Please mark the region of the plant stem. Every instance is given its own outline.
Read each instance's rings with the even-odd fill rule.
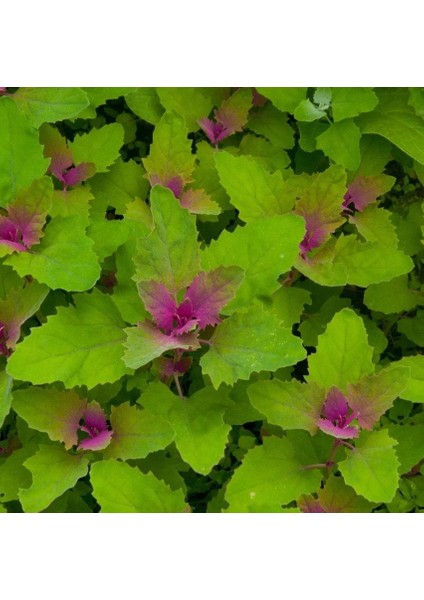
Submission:
[[[176,372],[173,376],[177,390],[178,394],[181,399],[184,399],[184,395],[180,384],[179,377]]]

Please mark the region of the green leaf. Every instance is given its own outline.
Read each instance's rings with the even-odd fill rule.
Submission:
[[[405,357],[393,364],[399,366],[403,366],[410,367],[410,378],[408,383],[401,393],[401,398],[413,402],[424,403],[424,356],[419,354],[418,355]]]
[[[389,433],[398,443],[396,449],[396,453],[400,462],[399,472],[401,475],[409,471],[424,459],[424,424],[414,423],[412,424],[406,423],[404,424],[391,424],[389,427]]]
[[[171,191],[160,186],[154,186],[151,193],[151,206],[155,228],[151,235],[146,239],[140,239],[138,247],[138,253],[135,259],[137,281],[157,280],[164,284],[171,292],[177,292],[183,288],[188,286],[200,270],[200,253],[197,238],[197,233],[194,216],[181,207]]]
[[[304,464],[316,462],[316,456],[309,441],[303,448],[305,463],[300,462],[296,449],[287,438],[265,437],[262,446],[257,447],[248,452],[241,465],[235,472],[227,487],[225,498],[229,505],[227,512],[279,512],[282,506],[294,501],[302,494],[314,492],[318,489],[321,481],[321,473],[316,470],[303,470]]]
[[[408,90],[403,88],[387,88],[378,90],[378,95],[380,102],[376,109],[372,112],[362,116],[358,119],[363,133],[371,133],[380,135],[387,139],[419,163],[424,164],[424,122],[420,117],[416,115],[412,107],[408,106]]]
[[[388,247],[397,248],[398,240],[395,227],[391,220],[391,212],[372,204],[365,208],[362,212],[358,212],[349,218],[350,222],[355,224],[358,231],[363,238],[370,242],[377,242]]]
[[[341,298],[335,295],[332,295],[321,304],[314,306],[306,312],[299,328],[300,333],[305,346],[316,346],[318,342],[318,336],[324,332],[326,327],[336,313],[342,309],[351,305],[349,298]]]
[[[196,131],[199,129],[198,120],[209,115],[214,105],[214,101],[207,88],[191,87],[181,88],[171,88],[161,87],[156,89],[158,95],[161,103],[167,111],[173,111],[184,119],[189,131]]]
[[[372,111],[377,105],[379,101],[377,96],[371,88],[353,88],[355,87],[345,88],[341,87],[339,88],[332,88],[332,100],[331,104],[334,121],[340,121],[351,117],[355,117],[362,113]]]
[[[306,97],[307,88],[296,87],[292,88],[262,87],[256,88],[259,93],[270,99],[275,107],[284,112],[293,113],[298,104]]]
[[[347,119],[343,121],[331,124],[327,130],[320,134],[317,138],[317,148],[320,149],[337,164],[340,164],[348,170],[354,171],[359,167],[361,159],[360,152],[360,144],[361,132],[353,120]]]
[[[303,99],[299,104],[294,111],[294,116],[296,120],[306,122],[310,122],[318,120],[325,116],[325,112],[317,107],[308,99]]]
[[[0,461],[0,502],[7,502],[18,499],[18,492],[20,488],[25,488],[31,486],[31,474],[23,465],[27,458],[33,454],[35,449],[32,443],[28,443],[23,447],[15,450],[5,459]]]
[[[167,421],[158,416],[153,416],[146,411],[141,411],[127,402],[118,406],[112,406],[110,419],[113,432],[113,436],[109,445],[104,452],[105,458],[118,458],[123,460],[132,459],[140,459],[145,457],[150,453],[167,447],[173,440],[175,435],[173,430]]]
[[[293,336],[290,330],[282,327],[278,318],[273,314],[266,311],[258,304],[249,312],[243,312],[235,313],[217,327],[210,341],[210,348],[200,361],[203,373],[209,376],[215,388],[224,382],[230,385],[239,379],[248,379],[252,372],[265,370],[273,371],[281,367],[295,364],[305,357],[305,351],[302,346],[299,338]]]
[[[270,381],[260,381],[250,385],[248,393],[251,404],[265,416],[269,423],[280,426],[284,429],[304,429],[313,435],[317,430],[317,424],[325,398],[325,392],[314,384],[302,384],[296,380],[282,381],[275,379]]]
[[[4,371],[0,371],[0,429],[3,424],[5,419],[9,413],[11,407],[12,399],[12,393],[13,381],[11,377]]]
[[[290,156],[279,148],[274,146],[267,140],[252,134],[245,134],[242,139],[239,146],[239,151],[241,155],[253,156],[259,164],[263,166],[269,171],[273,172],[277,170],[284,171],[290,163]]]
[[[0,146],[1,150],[0,157],[0,203],[3,207],[21,190],[29,186],[32,181],[43,176],[49,165],[49,161],[43,157],[43,148],[38,139],[38,134],[31,126],[24,115],[10,98],[4,97],[0,99]]]
[[[73,391],[61,391],[54,388],[49,389],[32,386],[28,388],[14,392],[13,407],[17,414],[26,421],[31,428],[47,433],[52,441],[64,442],[67,449],[78,443],[77,431],[84,410],[87,404],[86,400],[82,399]]]
[[[122,360],[125,339],[124,324],[117,310],[109,297],[95,290],[90,294],[75,295],[75,306],[59,307],[56,315],[50,316],[45,324],[32,330],[30,335],[19,345],[8,361],[8,372],[12,377],[36,384],[50,383],[61,380],[68,389],[78,385],[86,385],[89,389],[98,384],[117,381],[120,377],[129,372]]]
[[[60,217],[79,216],[81,221],[88,225],[91,203],[94,199],[89,187],[84,185],[85,186],[78,186],[72,189],[62,190],[54,190],[52,200],[51,206],[49,210],[49,214],[53,219],[59,216]]]
[[[349,452],[346,459],[340,462],[338,466],[346,483],[355,489],[358,494],[373,502],[390,502],[395,495],[399,479],[398,469],[399,463],[393,448],[398,442],[390,437],[387,430],[383,429],[378,431],[368,432],[363,431],[357,440],[355,450]]]
[[[285,327],[291,327],[294,323],[299,323],[304,309],[305,304],[311,304],[310,292],[301,288],[283,286],[272,295],[272,309],[282,322]]]
[[[116,99],[127,94],[136,89],[137,88],[125,87],[85,87],[81,89],[86,93],[90,104],[79,116],[79,118],[86,119],[95,119],[97,115],[96,108],[105,104],[107,100]]]
[[[136,244],[135,240],[130,240],[118,248],[115,254],[117,284],[114,288],[111,298],[117,307],[122,317],[127,323],[134,324],[145,319],[148,314],[141,299],[138,293],[137,288],[133,280],[135,273],[135,267],[133,258],[136,253]]]
[[[40,244],[32,247],[30,251],[13,254],[6,259],[5,264],[11,265],[22,277],[30,275],[37,279],[40,283],[44,283],[54,290],[60,288],[70,291],[84,291],[90,289],[100,276],[100,267],[97,257],[92,248],[93,242],[85,235],[86,221],[77,215],[68,217],[57,217],[48,224]]]
[[[226,393],[216,391],[211,387],[206,387],[198,391],[184,401],[176,396],[164,385],[160,383],[152,383],[140,398],[140,402],[156,419],[162,417],[166,419],[175,431],[175,443],[181,456],[195,471],[204,475],[208,474],[224,455],[225,448],[231,426],[223,422],[223,416],[229,405],[229,399]]]
[[[397,322],[397,328],[399,332],[404,334],[407,338],[413,342],[418,346],[424,347],[424,311],[420,310],[422,311],[418,311],[415,317],[409,317],[402,319]],[[422,296],[420,303],[424,305],[424,299]]]
[[[215,159],[217,168],[221,183],[229,195],[233,206],[237,208],[243,221],[249,222],[259,217],[268,217],[288,212],[293,208],[294,199],[285,194],[284,180],[280,172],[270,174],[254,157],[240,156],[234,156],[226,151],[216,152]]]
[[[61,120],[74,118],[85,108],[90,104],[87,95],[82,89],[78,88],[54,87],[50,88],[36,87],[38,88],[24,87],[20,87],[13,95],[13,99],[25,114],[32,125],[37,128],[44,122],[54,123]]]
[[[408,275],[403,275],[390,281],[376,284],[372,284],[365,290],[364,299],[366,306],[372,310],[381,312],[387,314],[408,311],[414,308],[418,305],[424,303],[424,296],[421,292],[408,288]]]
[[[76,136],[73,142],[69,144],[70,149],[75,163],[90,162],[95,164],[97,173],[107,171],[109,166],[119,157],[119,153],[124,141],[124,128],[118,123],[111,123],[99,129],[93,129],[87,134]]]
[[[353,489],[345,484],[342,477],[330,475],[325,484],[323,489],[318,490],[317,494],[319,504],[325,513],[368,513],[372,512],[373,505],[371,504],[362,497],[357,495]],[[308,505],[308,500],[314,503],[315,499],[312,497],[305,497],[302,501],[297,503],[306,506]],[[302,508],[302,512],[312,512]]]
[[[345,308],[336,314],[327,327],[325,333],[319,336],[317,349],[316,353],[309,356],[309,373],[308,380],[313,381],[327,390],[335,386],[345,391],[347,383],[356,383],[365,375],[373,373],[374,367],[372,360],[373,348],[369,345],[365,327],[361,318],[350,308]]]
[[[172,491],[164,482],[160,481],[152,474],[143,474],[136,468],[132,468],[128,464],[114,460],[109,460],[94,463],[91,467],[90,477],[93,487],[93,494],[100,505],[102,512],[115,513],[170,513],[183,512],[185,507],[184,494],[180,489]]]
[[[162,117],[155,128],[153,136],[153,142],[150,147],[149,156],[143,159],[143,164],[150,179],[154,175],[159,176],[163,182],[172,177],[178,176],[182,178],[184,182],[190,181],[195,162],[195,156],[191,151],[191,140],[188,139],[188,131],[184,119],[174,112],[167,112]]]
[[[292,266],[299,251],[299,243],[303,238],[305,230],[303,219],[295,215],[277,215],[272,217],[259,217],[244,227],[237,227],[233,232],[223,231],[218,240],[213,242],[202,253],[202,265],[205,270],[209,271],[220,266],[240,266],[245,272],[245,278],[235,297],[225,308],[223,313],[228,314],[240,308],[246,308],[250,306],[254,298],[270,297],[280,286],[278,279],[279,275],[288,271]]]
[[[219,205],[224,210],[231,210],[232,208],[225,190],[221,185],[216,167],[215,161],[216,149],[207,142],[204,141],[197,144],[196,162],[197,163],[193,172],[193,184],[196,188],[205,190],[209,197]]]
[[[294,146],[294,131],[288,122],[288,116],[283,114],[271,104],[266,105],[250,115],[247,127],[252,131],[267,138],[273,145],[279,148],[289,149]]]
[[[27,489],[21,489],[18,495],[25,512],[39,512],[46,508],[55,499],[68,489],[72,488],[78,480],[87,474],[89,461],[81,455],[71,455],[60,445],[40,445],[37,453],[25,461],[24,466],[32,473],[32,485]]]
[[[147,87],[145,88],[140,88],[126,95],[125,99],[128,106],[135,114],[150,123],[157,124],[164,112],[164,109],[160,102],[156,89],[152,87]]]

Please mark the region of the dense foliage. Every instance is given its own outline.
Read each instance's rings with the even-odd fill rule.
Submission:
[[[424,89],[318,88],[0,88],[0,512],[420,512],[424,510],[424,328],[423,243],[424,221]]]

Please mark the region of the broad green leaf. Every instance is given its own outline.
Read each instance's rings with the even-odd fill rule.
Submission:
[[[90,294],[75,295],[75,306],[59,307],[56,315],[50,316],[45,324],[32,330],[30,335],[19,345],[8,361],[8,373],[15,378],[37,384],[50,383],[61,380],[68,389],[78,385],[84,385],[91,388],[98,384],[116,381],[128,372],[122,360],[124,350],[123,343],[125,341],[124,324],[110,298],[95,290]]]
[[[90,289],[96,282],[100,274],[100,267],[97,257],[92,248],[93,242],[85,235],[86,221],[77,215],[67,217],[57,217],[48,224],[40,244],[32,247],[29,252],[16,253],[8,257],[5,262],[13,267],[21,277],[31,275],[41,283],[47,284],[50,288],[55,289],[61,288],[70,291],[84,291]]]
[[[251,383],[248,381],[237,381],[230,389],[230,397],[233,402],[226,411],[224,415],[224,421],[232,425],[242,425],[249,422],[264,420],[264,416],[251,405],[248,394],[248,390]]]
[[[0,429],[3,424],[5,419],[9,413],[11,407],[12,399],[12,393],[13,381],[11,377],[4,371],[0,371]]]
[[[25,116],[10,98],[2,97],[0,101],[0,205],[5,206],[21,190],[29,186],[32,181],[43,176],[49,165],[49,161],[43,157],[43,148],[38,140],[38,134],[31,126]]]
[[[135,114],[148,122],[154,124],[158,123],[164,111],[164,109],[160,102],[156,89],[152,87],[147,87],[145,88],[139,88],[125,96],[126,103]]]
[[[96,118],[96,108],[105,104],[108,99],[115,99],[130,93],[137,88],[125,87],[85,87],[81,89],[86,93],[89,101],[89,105],[83,112],[79,114],[79,118],[88,119]]]
[[[76,136],[73,142],[69,144],[70,149],[75,163],[90,162],[95,164],[97,174],[98,173],[107,171],[109,166],[119,157],[119,151],[123,145],[124,137],[124,128],[118,123],[111,123],[99,129],[92,129],[89,133]]]
[[[410,378],[407,385],[400,394],[403,399],[413,402],[424,403],[424,356],[420,354],[419,355],[404,357],[401,360],[391,364],[398,366],[403,366],[410,367]]]
[[[73,391],[63,391],[53,388],[43,388],[32,386],[26,389],[14,391],[13,408],[18,415],[26,421],[31,428],[47,433],[52,441],[64,442],[67,449],[78,443],[77,432],[83,412],[88,402],[81,398]]]
[[[229,195],[233,206],[237,208],[243,221],[249,222],[259,217],[268,217],[288,212],[293,208],[294,199],[285,194],[284,180],[280,172],[270,174],[254,157],[240,156],[234,156],[226,151],[216,152],[215,159],[221,183]]]
[[[377,242],[388,247],[397,248],[398,240],[395,227],[391,220],[391,212],[374,204],[368,206],[361,212],[357,213],[349,219],[351,223],[354,223],[359,233],[366,241],[373,242]]]
[[[320,507],[327,513],[368,513],[372,512],[373,505],[362,497],[357,495],[353,489],[345,484],[342,477],[330,475],[325,484],[324,489],[319,489],[317,493],[318,499],[317,501],[311,496],[302,498],[301,502],[297,502],[302,508],[302,512],[315,512],[307,509],[308,504],[312,502],[312,506],[318,501]]]
[[[303,99],[299,104],[294,111],[294,116],[297,121],[304,122],[312,122],[320,119],[325,116],[325,112],[317,107],[308,99]]]
[[[299,144],[300,148],[306,152],[313,152],[317,149],[316,144],[316,140],[318,136],[322,133],[328,128],[329,124],[324,122],[318,121],[314,121],[309,123],[305,122],[298,122],[297,125],[300,133]]]
[[[356,492],[371,502],[391,502],[398,486],[399,476],[398,472],[399,462],[393,447],[398,443],[390,437],[387,430],[383,429],[378,431],[369,432],[363,431],[358,439],[354,450],[348,451],[347,458],[338,465],[345,481],[349,486],[353,487]]]
[[[24,447],[14,450],[6,459],[0,459],[0,502],[7,502],[18,499],[18,492],[20,488],[25,488],[31,485],[31,474],[23,465],[27,458],[33,454],[35,450],[34,444],[26,443]]]
[[[105,458],[118,458],[123,460],[144,458],[150,453],[167,447],[173,440],[175,435],[173,430],[167,421],[158,416],[153,416],[146,411],[141,411],[127,402],[118,406],[112,407],[110,419],[113,432],[113,436],[109,445],[104,452]]]
[[[280,319],[285,327],[290,327],[295,323],[299,323],[306,304],[311,304],[310,296],[310,292],[301,288],[283,286],[272,295],[272,307],[273,311]]]
[[[424,164],[424,122],[420,117],[416,115],[412,107],[408,106],[408,90],[403,88],[382,88],[377,94],[380,100],[379,104],[373,112],[362,116],[358,119],[362,132],[376,134],[380,135],[387,139],[419,163]]]
[[[321,414],[321,410],[325,400],[325,392],[314,384],[302,384],[296,380],[282,382],[276,379],[268,381],[260,381],[253,384],[248,388],[248,394],[252,405],[258,410],[265,415],[269,423],[280,426],[284,429],[304,429],[313,435],[317,430],[317,421]]]
[[[404,424],[391,424],[389,427],[389,433],[398,443],[396,449],[396,453],[400,462],[399,473],[403,474],[409,471],[424,459],[424,424],[414,423],[412,424],[406,423]]]
[[[119,158],[106,173],[96,174],[90,181],[90,187],[98,205],[102,205],[102,210],[106,211],[109,205],[114,208],[118,214],[123,214],[126,208],[127,204],[137,198],[144,200],[147,196],[149,185],[144,176],[145,172],[143,168],[133,161],[124,162]]]
[[[13,94],[13,99],[25,114],[32,125],[37,128],[44,122],[52,123],[61,120],[74,118],[84,109],[90,104],[87,95],[82,89],[78,88],[55,87],[49,88],[38,87],[34,88],[26,87],[21,87]]]
[[[225,498],[230,505],[226,512],[279,512],[282,506],[294,501],[302,494],[314,492],[319,488],[321,480],[321,473],[317,470],[303,470],[304,464],[316,462],[316,457],[310,443],[303,448],[304,453],[307,457],[306,462],[302,464],[297,454],[296,450],[287,438],[265,437],[263,445],[250,450],[244,459],[242,465],[237,468],[227,487]]]
[[[208,88],[201,88],[197,87],[191,88],[171,88],[161,87],[156,89],[158,95],[161,103],[167,111],[173,111],[184,119],[189,131],[196,131],[199,129],[198,120],[209,115],[214,105],[214,100],[209,92]]]
[[[393,222],[395,222],[397,229],[397,234],[399,241],[399,248],[404,252],[410,256],[412,256],[420,252],[424,246],[424,207],[423,203],[419,202],[409,206],[406,213],[402,215],[397,214],[393,214]],[[424,165],[421,166],[424,172]],[[421,180],[424,181],[424,176]]]
[[[137,461],[137,465],[143,473],[151,472],[157,479],[161,480],[173,490],[180,489],[186,493],[187,488],[181,473],[189,471],[189,467],[182,459],[176,450],[171,453],[165,450],[152,453],[144,459]]]
[[[421,292],[408,288],[408,275],[403,275],[390,281],[376,284],[372,284],[365,290],[364,299],[366,306],[372,310],[381,312],[385,314],[389,314],[399,312],[408,311],[419,305],[424,303],[424,296]]]
[[[293,113],[298,104],[306,97],[307,88],[296,87],[290,88],[263,87],[256,88],[258,92],[270,100],[275,107],[284,112]]]
[[[366,177],[376,177],[380,176],[386,165],[390,161],[391,157],[392,147],[389,141],[377,135],[371,135],[370,134],[361,137],[360,145],[361,161],[357,174]]]
[[[183,118],[174,112],[166,112],[154,129],[153,142],[150,147],[149,156],[143,159],[143,164],[149,178],[155,175],[159,177],[164,183],[168,179],[177,176],[181,177],[184,182],[189,182],[194,168],[195,156],[191,151],[191,140],[188,139],[188,130]]]
[[[331,104],[332,96],[332,88],[318,87],[315,91],[313,97],[314,103],[322,110],[328,110]]]
[[[353,88],[355,87],[345,88],[341,87],[339,88],[332,88],[332,100],[331,104],[333,117],[335,122],[352,117],[356,117],[359,114],[372,111],[377,105],[379,101],[377,96],[371,88]]]
[[[424,347],[424,311],[420,309],[417,313],[415,317],[407,317],[398,321],[397,324],[397,328],[399,332],[404,334],[408,339],[412,341],[419,346]],[[424,304],[424,299],[422,296],[420,304]]]
[[[18,495],[25,512],[39,512],[46,508],[55,499],[68,489],[72,488],[78,480],[87,474],[89,462],[83,455],[71,455],[60,445],[40,445],[39,449],[36,454],[25,461],[24,466],[32,473],[32,485],[27,489],[21,489]]]
[[[365,375],[358,384],[348,386],[347,396],[349,400],[349,405],[353,412],[358,414],[358,422],[360,426],[367,429],[371,429],[384,413],[392,406],[394,401],[406,387],[409,380],[410,373],[410,369],[406,367],[398,366],[392,364],[373,375]]]
[[[236,309],[250,307],[254,298],[269,297],[279,288],[278,276],[290,270],[299,252],[299,244],[305,233],[303,219],[292,214],[269,217],[259,217],[244,227],[238,227],[232,233],[224,230],[217,241],[213,241],[202,253],[202,265],[205,270],[209,271],[220,266],[240,266],[245,272],[245,278],[238,291],[235,298],[225,307],[224,313],[228,314]]]
[[[133,258],[136,253],[136,244],[135,240],[130,240],[118,248],[115,254],[117,284],[114,288],[111,298],[117,307],[122,317],[126,322],[134,325],[146,318],[147,312],[139,295],[135,284],[133,278],[135,274],[135,267]]]
[[[313,381],[327,390],[335,386],[345,391],[347,383],[356,383],[365,375],[373,373],[374,367],[372,360],[373,348],[369,345],[365,327],[361,318],[350,308],[345,308],[336,314],[327,327],[325,332],[318,339],[317,352],[308,357],[309,367],[308,381]]]
[[[90,477],[93,488],[93,494],[100,505],[102,512],[117,513],[170,513],[183,512],[185,507],[184,494],[180,489],[172,491],[165,483],[159,480],[152,474],[144,474],[136,468],[132,468],[126,463],[113,460],[95,462],[91,467]]]
[[[66,190],[54,190],[52,200],[52,204],[48,214],[53,218],[58,217],[80,216],[81,223],[83,220],[87,226],[89,223],[89,216],[91,204],[93,200],[93,196],[87,184],[83,186],[76,186],[75,188]]]
[[[324,303],[313,307],[306,312],[299,328],[303,342],[305,346],[316,346],[318,342],[318,336],[324,332],[328,324],[337,312],[346,307],[348,307],[352,304],[348,298],[341,298],[336,295],[331,295]]]
[[[317,148],[322,150],[325,154],[337,164],[340,164],[348,170],[354,171],[359,167],[361,159],[360,152],[360,142],[361,134],[360,130],[352,120],[346,118],[346,120],[331,124],[327,130],[320,134],[317,138]]]
[[[224,455],[225,447],[231,427],[223,421],[223,416],[229,405],[229,399],[226,393],[216,391],[211,387],[206,387],[198,391],[184,401],[176,396],[164,385],[160,383],[153,383],[142,395],[139,401],[155,418],[163,417],[169,422],[175,432],[175,443],[182,459],[190,465],[195,471],[204,475],[208,474]]]
[[[205,190],[209,197],[218,204],[224,210],[230,210],[232,207],[229,201],[228,196],[225,191],[220,182],[215,162],[215,156],[218,151],[207,142],[204,141],[197,144],[197,148],[196,159],[197,163],[193,172],[193,185],[197,188]]]
[[[266,105],[250,115],[247,127],[252,131],[267,138],[273,145],[279,148],[289,149],[294,146],[294,129],[288,124],[288,116],[283,114],[271,104]]]
[[[273,146],[269,141],[261,137],[251,134],[245,134],[242,139],[239,146],[239,151],[241,155],[253,156],[256,160],[258,162],[268,170],[272,172],[277,170],[284,171],[290,163],[290,158],[288,154],[277,147]]]
[[[148,238],[139,240],[138,252],[135,258],[137,281],[157,280],[164,284],[171,292],[176,292],[189,285],[200,269],[200,252],[197,240],[197,233],[194,216],[181,207],[171,191],[160,186],[154,186],[151,193],[151,206],[155,228]]]
[[[284,328],[277,317],[273,313],[267,312],[258,304],[252,311],[235,313],[217,327],[210,341],[210,348],[200,361],[203,373],[209,376],[216,389],[222,383],[232,384],[239,379],[248,379],[252,372],[264,370],[273,371],[281,367],[295,364],[305,357],[305,351],[302,346],[300,339],[292,335],[290,329]]]

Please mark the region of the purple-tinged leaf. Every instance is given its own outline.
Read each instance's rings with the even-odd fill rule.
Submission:
[[[175,298],[163,284],[153,280],[149,281],[143,281],[138,284],[138,288],[139,294],[146,308],[152,316],[157,326],[166,333],[170,333],[173,328],[174,317],[177,307]]]
[[[89,436],[78,443],[78,448],[86,450],[101,450],[107,447],[111,440],[113,433],[108,427],[104,411],[97,402],[92,402],[85,409],[82,416],[83,424],[78,428]]]
[[[355,427],[348,426],[358,415],[352,411],[349,416],[349,406],[346,398],[337,387],[332,387],[329,391],[323,406],[322,413],[324,418],[319,418],[317,423],[319,428],[325,433],[339,439],[347,439],[359,437],[359,430]]]
[[[223,102],[219,109],[216,109],[214,113],[214,120],[206,118],[199,119],[198,123],[205,133],[212,144],[216,145],[221,141],[238,131],[242,130],[247,121],[248,114],[249,110],[252,105],[252,95],[250,90],[246,88],[244,89],[239,89]]]
[[[357,495],[353,489],[344,483],[343,478],[330,475],[325,484],[323,489],[318,490],[316,499],[310,495],[302,496],[297,503],[301,511],[305,513],[362,513],[371,512],[373,505],[362,497]]]
[[[188,189],[182,193],[180,200],[182,207],[187,209],[190,213],[195,214],[217,215],[220,214],[221,210],[218,204],[212,200],[205,190],[201,189]]]
[[[393,186],[395,179],[391,177],[383,174],[375,177],[371,177],[357,176],[349,186],[344,198],[343,207],[347,209],[352,204],[357,211],[362,211],[370,204],[374,202],[382,195],[390,190]]]

